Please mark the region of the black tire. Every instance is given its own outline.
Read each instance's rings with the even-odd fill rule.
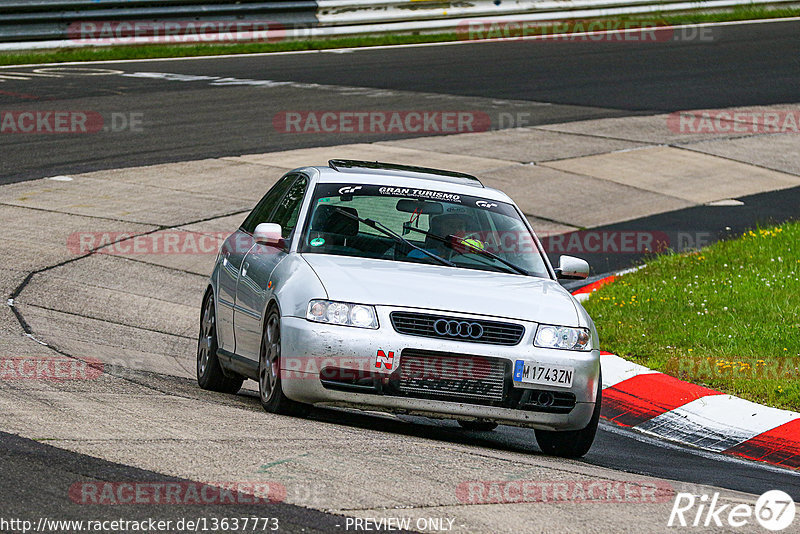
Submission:
[[[458,423],[463,429],[473,431],[491,431],[495,429],[498,425],[498,423],[491,422],[485,421],[465,421],[459,420]]]
[[[306,417],[310,412],[312,406],[294,401],[285,396],[282,390],[280,371],[281,358],[280,325],[280,314],[274,306],[268,313],[262,338],[259,360],[258,380],[259,386],[259,396],[261,403],[265,410],[271,413],[301,417]]]
[[[234,394],[239,391],[244,381],[242,377],[230,377],[225,375],[219,361],[217,352],[218,344],[214,299],[213,293],[209,292],[204,300],[200,322],[200,330],[198,339],[197,360],[196,370],[198,384],[202,389],[219,392]]]
[[[569,458],[579,458],[587,454],[593,443],[598,426],[600,416],[602,400],[602,379],[600,379],[595,406],[591,419],[585,428],[574,431],[555,431],[535,430],[536,439],[540,448],[545,454]]]

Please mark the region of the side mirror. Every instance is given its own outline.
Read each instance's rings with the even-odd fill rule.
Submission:
[[[282,229],[280,225],[275,223],[261,223],[256,226],[253,235],[254,239],[257,243],[268,246],[279,248],[283,248],[285,245],[284,239],[282,237]]]
[[[584,279],[588,277],[590,269],[589,264],[584,260],[572,256],[562,255],[559,259],[559,265],[556,269],[557,278],[564,279]]]

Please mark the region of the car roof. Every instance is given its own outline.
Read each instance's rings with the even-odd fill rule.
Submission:
[[[334,159],[329,161],[329,166],[318,166],[295,169],[299,171],[313,169],[317,174],[317,182],[322,183],[360,183],[374,185],[388,185],[400,187],[420,187],[465,195],[477,196],[512,203],[511,199],[503,192],[483,185],[477,177],[464,173],[453,171],[389,163]]]

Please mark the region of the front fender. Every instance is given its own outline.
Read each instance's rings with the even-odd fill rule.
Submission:
[[[273,294],[267,306],[274,302],[278,307],[282,316],[305,317],[308,303],[311,299],[327,299],[328,295],[321,281],[315,272],[300,254],[292,253],[277,265],[270,276]]]
[[[582,327],[589,328],[592,340],[592,347],[599,350],[600,342],[596,327],[591,317],[580,302],[571,295],[578,317],[578,324]]]

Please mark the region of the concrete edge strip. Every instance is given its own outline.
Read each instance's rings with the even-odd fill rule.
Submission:
[[[603,371],[603,401],[601,417],[619,426],[629,428],[659,438],[714,452],[728,454],[790,468],[800,468],[800,413],[765,406],[698,385],[689,383],[626,360],[612,353],[601,351],[601,364]],[[571,292],[581,303],[603,285],[613,282],[622,273],[616,273]]]

